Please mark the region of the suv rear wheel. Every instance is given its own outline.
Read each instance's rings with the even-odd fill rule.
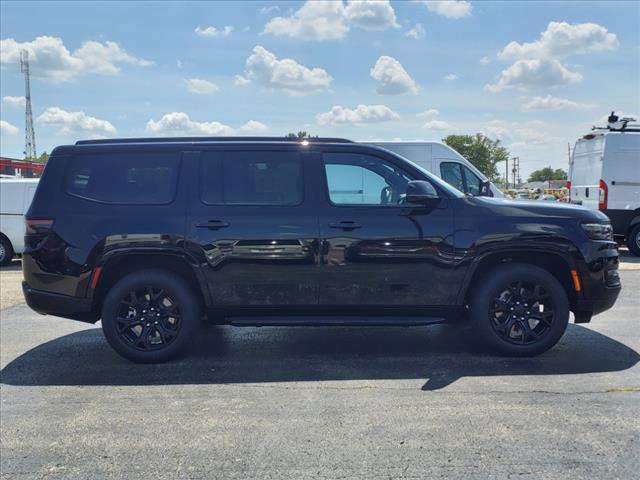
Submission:
[[[165,361],[177,355],[185,349],[195,333],[200,322],[201,314],[198,300],[181,279],[167,272],[156,270],[150,270],[133,273],[123,278],[112,287],[104,301],[102,312],[102,328],[108,343],[122,356],[137,363],[155,363]]]
[[[531,356],[541,354],[554,346],[565,332],[569,317],[569,306],[566,291],[552,274],[536,266],[525,264],[509,264],[497,268],[490,276],[480,282],[471,300],[471,318],[477,334],[489,348],[501,354],[509,356]]]

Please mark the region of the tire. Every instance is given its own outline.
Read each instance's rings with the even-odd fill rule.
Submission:
[[[0,266],[6,266],[10,264],[12,260],[14,255],[14,251],[11,242],[5,236],[1,235],[0,238]]]
[[[185,351],[200,325],[201,319],[201,310],[197,298],[183,280],[166,271],[158,270],[145,270],[128,275],[116,283],[109,291],[104,301],[102,311],[102,328],[107,341],[116,352],[125,358],[137,363],[158,363],[166,361]]]
[[[631,228],[627,236],[626,241],[628,247],[631,252],[636,256],[640,256],[640,222]]]
[[[470,303],[470,317],[477,337],[491,350],[502,355],[522,357],[539,355],[554,346],[565,332],[569,318],[569,305],[567,295],[563,287],[553,275],[542,269],[532,265],[515,263],[500,266],[476,284]]]

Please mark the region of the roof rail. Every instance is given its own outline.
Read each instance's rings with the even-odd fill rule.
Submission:
[[[113,144],[142,143],[190,143],[213,142],[293,142],[306,141],[312,143],[355,143],[351,140],[341,138],[319,137],[298,138],[282,137],[263,137],[238,136],[234,137],[158,137],[136,138],[103,139],[87,140],[79,140],[74,145],[90,145]]]

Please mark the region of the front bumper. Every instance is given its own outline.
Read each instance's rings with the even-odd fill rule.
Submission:
[[[586,265],[579,269],[583,290],[577,300],[576,307],[574,311],[577,323],[584,323],[589,321],[592,315],[596,315],[610,309],[615,303],[620,293],[622,287],[621,285],[618,267],[619,262],[617,256],[602,257],[597,260]]]
[[[28,306],[35,311],[41,314],[47,314],[92,323],[98,320],[97,314],[92,311],[92,304],[91,299],[82,298],[70,296],[33,289],[23,280],[22,285],[23,293]]]

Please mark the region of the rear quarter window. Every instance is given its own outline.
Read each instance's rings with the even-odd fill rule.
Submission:
[[[174,199],[180,161],[179,153],[131,153],[114,153],[79,155],[69,159],[65,176],[65,190],[68,194],[86,199],[105,203],[120,204],[168,204]]]

